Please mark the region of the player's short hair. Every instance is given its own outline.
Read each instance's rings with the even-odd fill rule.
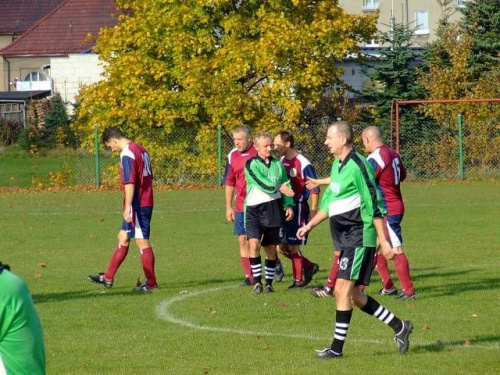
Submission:
[[[351,125],[346,121],[337,121],[332,123],[331,123],[328,128],[334,127],[335,126],[337,132],[346,138],[346,144],[351,146],[353,138],[353,133]]]
[[[124,134],[120,128],[116,127],[108,127],[103,131],[101,139],[104,144],[108,143],[111,139],[119,139],[124,138]]]
[[[269,138],[272,142],[272,138],[273,139],[271,134],[267,131],[262,131],[257,134],[254,139],[254,144],[257,145],[259,144],[260,140],[267,138],[268,140]]]
[[[364,129],[362,134],[366,136],[367,135],[369,134],[376,139],[381,139],[382,136],[381,133],[380,129],[376,126],[368,126],[368,127]]]
[[[10,266],[6,264],[3,264],[1,261],[0,263],[0,272],[1,274],[3,270],[7,270],[10,271]]]
[[[244,124],[242,124],[233,129],[233,132],[232,130],[233,135],[237,133],[244,133],[246,138],[249,139],[251,138],[251,132],[248,126]]]
[[[283,143],[290,142],[290,147],[294,148],[294,136],[289,132],[284,130],[277,133],[276,136],[280,136],[280,137],[283,142]]]

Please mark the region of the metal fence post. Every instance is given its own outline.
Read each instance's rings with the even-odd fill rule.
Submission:
[[[222,186],[222,125],[219,124],[217,127],[218,147],[218,184]]]
[[[94,154],[95,168],[96,186],[99,187],[101,183],[100,178],[100,169],[99,148],[98,129],[98,125],[94,125]]]
[[[464,179],[464,169],[463,150],[463,137],[462,122],[462,118],[463,118],[462,114],[458,114],[457,118],[458,134],[459,155],[459,179],[462,180]]]

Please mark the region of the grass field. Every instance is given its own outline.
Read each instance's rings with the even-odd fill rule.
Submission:
[[[323,348],[331,342],[334,314],[334,299],[314,299],[304,291],[288,292],[290,264],[285,258],[287,276],[272,295],[250,296],[250,289],[237,287],[242,278],[233,229],[224,219],[223,190],[157,192],[152,237],[157,257],[157,272],[161,289],[149,295],[134,295],[131,290],[142,271],[135,246],[119,271],[113,289],[104,289],[87,281],[87,274],[104,270],[115,243],[115,236],[119,227],[121,196],[119,192],[66,192],[12,193],[0,195],[2,239],[1,259],[28,281],[44,326],[49,374],[409,374],[500,374],[500,180],[483,182],[413,183],[404,185],[407,212],[403,226],[406,247],[419,299],[400,303],[387,296],[376,298],[402,318],[413,320],[415,327],[410,351],[404,356],[397,355],[390,328],[356,310],[344,350],[345,358],[339,361],[317,361],[314,350]],[[332,257],[332,247],[327,224],[323,223],[311,236],[305,253],[322,267],[315,280],[324,282]],[[375,275],[367,291],[374,296],[381,285]]]

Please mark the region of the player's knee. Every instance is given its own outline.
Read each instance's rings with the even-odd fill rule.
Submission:
[[[403,253],[403,249],[402,246],[397,246],[399,247],[395,247],[392,249],[395,254],[401,254]]]

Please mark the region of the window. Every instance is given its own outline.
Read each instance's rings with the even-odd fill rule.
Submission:
[[[46,81],[47,79],[47,78],[43,73],[37,72],[31,72],[25,76],[24,81],[36,82],[39,81]]]
[[[415,25],[416,29],[415,34],[429,34],[428,10],[417,10],[415,11],[414,12],[414,17]]]
[[[378,9],[379,7],[379,0],[363,0],[363,9],[366,10]]]
[[[466,7],[466,3],[470,0],[457,0],[457,7],[460,8],[464,8]]]
[[[367,42],[365,42],[365,47],[379,47],[380,45],[378,40],[376,39],[372,39],[371,41]]]

